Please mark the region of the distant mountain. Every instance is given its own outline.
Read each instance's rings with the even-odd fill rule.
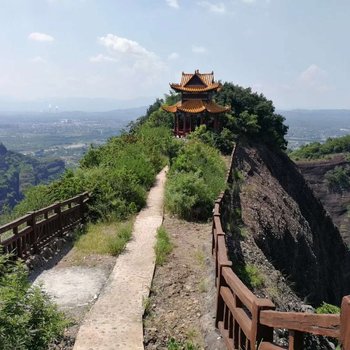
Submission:
[[[0,215],[5,204],[11,208],[19,201],[23,198],[23,193],[28,186],[48,182],[53,180],[63,173],[65,169],[64,161],[55,159],[56,160],[40,160],[11,151],[7,150],[5,146],[0,143]]]
[[[350,110],[335,109],[325,110],[279,110],[276,112],[282,115],[286,118],[285,124],[289,126],[287,137],[289,148],[294,149],[298,148],[303,145],[313,142],[325,142],[328,138],[332,138],[344,136],[350,134]]]
[[[148,107],[144,106],[140,107],[110,110],[101,112],[88,112],[79,110],[63,111],[24,112],[18,111],[0,111],[0,123],[29,122],[39,122],[50,121],[66,119],[70,119],[74,120],[78,119],[83,120],[118,120],[121,122],[128,122],[134,120],[145,113]]]
[[[292,127],[312,127],[323,128],[331,126],[333,128],[343,128],[350,127],[350,110],[340,109],[318,110],[312,110],[296,109],[294,110],[279,110],[276,112],[282,115],[286,118],[286,124]]]
[[[25,101],[16,100],[0,96],[0,112],[46,112],[69,111],[98,112],[104,112],[118,109],[132,109],[137,107],[150,105],[156,99],[152,97],[147,97],[128,100],[122,100],[106,98],[49,98]]]

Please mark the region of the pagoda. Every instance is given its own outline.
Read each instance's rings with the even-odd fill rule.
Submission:
[[[210,129],[217,131],[220,129],[220,114],[229,110],[231,108],[218,105],[212,100],[214,93],[220,89],[221,85],[214,81],[214,73],[201,73],[197,69],[194,74],[190,73],[182,73],[182,75],[180,84],[170,84],[171,88],[177,92],[181,93],[181,100],[175,104],[170,106],[162,106],[163,110],[174,113],[174,134],[179,137],[184,137],[201,125],[204,124]]]

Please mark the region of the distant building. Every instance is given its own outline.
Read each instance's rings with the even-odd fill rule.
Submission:
[[[174,114],[174,133],[176,136],[183,137],[195,130],[195,128],[203,124],[204,124],[210,129],[215,130],[219,130],[221,126],[220,118],[220,114],[229,110],[231,108],[221,106],[212,101],[213,94],[220,89],[221,85],[214,81],[214,73],[200,73],[197,69],[194,74],[188,73],[182,73],[182,75],[180,84],[170,84],[171,88],[180,93],[181,93],[181,100],[172,106],[162,106],[163,109]]]

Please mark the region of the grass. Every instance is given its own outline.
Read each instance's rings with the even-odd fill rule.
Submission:
[[[316,309],[316,313],[319,314],[339,314],[341,310],[340,309],[338,306],[330,304],[323,302],[322,305],[317,308]]]
[[[149,297],[143,297],[142,302],[144,310],[144,317],[146,317],[150,315],[151,313],[151,298]]]
[[[240,279],[247,285],[253,288],[261,288],[265,283],[265,277],[255,265],[251,264],[247,264],[239,267],[236,272]]]
[[[204,293],[208,291],[208,280],[206,278],[202,278],[204,279],[201,279],[198,285],[198,289],[200,293]]]
[[[206,258],[204,252],[201,250],[197,250],[195,253],[195,257],[198,263],[201,267],[204,267],[205,265],[205,260]]]
[[[170,239],[170,237],[168,233],[162,225],[157,231],[156,243],[154,247],[155,252],[156,256],[156,265],[160,266],[164,264],[166,260],[168,255],[172,252],[173,248],[173,245]]]
[[[77,251],[86,254],[97,254],[117,256],[123,251],[127,243],[131,238],[132,234],[133,220],[129,220],[124,222],[114,222],[91,224],[87,226],[85,234],[80,235],[75,243],[75,247]]]
[[[167,349],[170,350],[199,350],[200,348],[199,346],[195,344],[191,341],[183,342],[178,341],[173,338],[171,338],[168,343],[167,345]]]

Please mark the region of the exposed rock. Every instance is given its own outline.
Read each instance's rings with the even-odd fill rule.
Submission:
[[[241,207],[242,218],[249,231],[254,242],[273,266],[289,278],[294,290],[301,298],[314,305],[318,305],[323,301],[335,304],[339,304],[343,295],[350,294],[350,254],[338,230],[324,209],[320,201],[316,199],[313,193],[293,162],[284,153],[270,150],[262,145],[255,147],[238,147],[235,160],[235,168],[241,172],[244,179],[241,186],[238,207]],[[243,255],[242,245],[237,247],[233,245],[233,250]],[[231,202],[232,210],[238,203]]]
[[[334,223],[339,230],[347,245],[350,247],[350,217],[348,211],[348,207],[350,203],[350,191],[344,189],[340,192],[332,191],[329,187],[325,176],[327,172],[334,170],[337,167],[344,167],[348,168],[350,164],[349,160],[346,159],[344,155],[337,155],[331,159],[325,160],[297,162],[296,163],[300,171],[314,192],[315,196],[321,201],[325,208],[329,213]]]

